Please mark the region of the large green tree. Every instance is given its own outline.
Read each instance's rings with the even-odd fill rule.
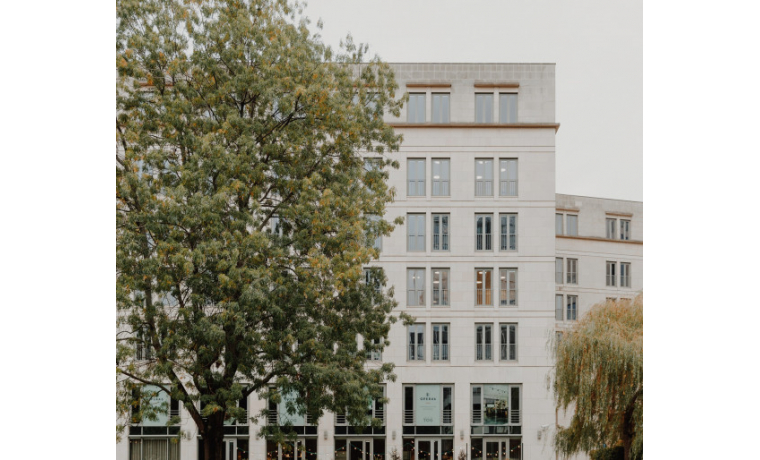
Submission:
[[[117,410],[120,416],[119,433],[129,424],[156,417],[155,405],[145,404],[151,392],[134,390],[153,384],[182,404],[197,425],[208,460],[222,459],[224,420],[244,418],[236,402],[252,393],[278,400],[296,395],[290,409],[318,418],[324,410],[345,411],[354,423],[367,424],[367,400],[382,396],[381,382],[392,377],[392,365],[365,366],[366,350],[381,350],[394,318],[392,294],[380,269],[365,276],[362,267],[379,255],[371,244],[376,237],[389,234],[394,225],[380,218],[394,193],[386,186],[387,168],[398,166],[387,154],[399,148],[400,138],[381,120],[384,111],[398,115],[402,101],[395,98],[396,83],[391,69],[377,58],[365,59],[366,47],[348,42],[335,54],[308,30],[298,8],[277,0],[117,0],[116,235],[117,271]]]
[[[558,427],[554,447],[562,454],[569,455],[582,451],[589,452],[604,445],[611,446],[621,443],[624,447],[625,459],[634,458],[642,453],[643,439],[643,296],[639,295],[632,301],[626,300],[610,301],[596,305],[578,321],[576,325],[555,344],[556,364],[553,386],[558,409],[571,410],[573,415],[568,427]]]

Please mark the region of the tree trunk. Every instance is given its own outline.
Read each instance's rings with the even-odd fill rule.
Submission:
[[[224,429],[224,418],[223,412],[210,415],[204,425],[203,439],[204,451],[204,460],[225,460]]]
[[[622,441],[623,441],[624,453],[624,460],[630,460],[630,454],[633,438],[628,434],[627,429],[625,433],[624,433]]]

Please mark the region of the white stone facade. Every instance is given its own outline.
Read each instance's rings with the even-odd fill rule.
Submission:
[[[396,199],[388,207],[385,219],[406,218],[390,237],[383,238],[381,256],[374,265],[384,267],[401,309],[414,317],[424,330],[424,359],[409,359],[407,326],[395,324],[381,359],[396,363],[397,381],[387,383],[386,394],[390,401],[384,408],[385,434],[374,436],[342,435],[337,428],[334,414],[324,415],[310,439],[320,460],[370,460],[354,447],[368,447],[380,460],[374,442],[384,443],[385,460],[394,447],[407,456],[403,444],[415,439],[414,459],[449,460],[465,450],[469,459],[486,458],[486,450],[499,448],[499,459],[555,459],[551,438],[557,418],[547,380],[552,364],[548,343],[555,333],[573,324],[566,317],[566,296],[577,296],[577,318],[593,304],[611,297],[633,298],[642,288],[642,252],[643,224],[642,203],[555,194],[555,68],[553,64],[393,64],[401,91],[424,95],[425,121],[410,123],[405,109],[399,118],[386,118],[404,138],[400,153],[391,155],[400,162],[400,169],[390,171],[390,185],[396,188]],[[405,425],[404,386],[425,384],[447,386],[454,392],[450,425],[435,417],[436,427]],[[473,385],[483,385],[483,393],[519,387],[519,409],[509,399],[507,412],[494,402],[479,415],[497,424],[485,427],[473,423]],[[189,460],[198,459],[198,442],[192,421],[183,413],[182,430],[189,435],[180,441],[180,457]],[[630,263],[630,287],[615,286],[606,286],[606,262]],[[237,438],[248,444],[247,455],[250,460],[266,460],[267,442],[255,436],[260,427],[251,423],[248,435]],[[433,162],[444,158],[449,162],[448,195],[433,196]],[[408,269],[419,269],[424,275],[424,301],[408,305]],[[433,249],[433,214],[448,216],[448,250]],[[433,360],[433,325],[448,325],[448,359]],[[448,270],[448,305],[433,305],[433,277],[436,270]],[[423,160],[424,172],[424,195],[409,195],[410,160]],[[476,325],[491,325],[491,359],[477,359]],[[629,221],[629,241],[606,239],[606,217]],[[577,236],[555,235],[556,214],[578,215]],[[516,191],[515,195],[501,196],[501,160],[516,160],[516,184],[507,184],[504,191]],[[506,359],[501,359],[500,325],[516,328],[516,350],[507,347]],[[485,233],[478,249],[477,216],[491,216],[491,248],[487,249]],[[479,107],[482,117],[489,107],[476,104],[477,94],[492,94],[490,123],[475,124]],[[434,95],[448,95],[448,116],[441,121],[434,121]],[[516,215],[516,233],[506,232],[506,248],[502,249],[500,215]],[[500,285],[501,269],[517,270],[515,287],[503,293]],[[424,215],[424,231],[414,231],[414,241],[409,242],[409,214]],[[566,259],[577,259],[577,283],[567,283]],[[486,270],[490,270],[491,298],[476,289],[479,279],[487,284]],[[248,402],[250,414],[255,414],[267,404],[252,395]],[[489,169],[482,160],[492,160],[490,196],[486,178],[475,176]],[[336,442],[350,438],[355,444],[347,444],[348,456],[336,451]],[[128,459],[128,442],[117,444],[117,459]],[[558,321],[554,303],[558,294],[563,296],[562,319]],[[501,111],[505,108],[517,116],[501,124]],[[563,258],[562,283],[557,283],[557,258]],[[437,430],[447,434],[419,434]],[[503,434],[481,434],[489,429]],[[500,107],[500,94],[507,95]]]

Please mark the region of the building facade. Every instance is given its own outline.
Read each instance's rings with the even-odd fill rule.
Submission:
[[[643,203],[555,194],[555,183],[555,66],[551,64],[393,64],[401,90],[409,93],[409,102],[399,117],[385,118],[405,138],[397,157],[401,168],[388,172],[397,197],[388,207],[385,219],[405,218],[392,235],[380,240],[381,258],[372,265],[384,268],[401,310],[415,317],[415,325],[394,324],[384,353],[371,356],[368,367],[387,360],[396,364],[397,380],[386,384],[387,404],[372,404],[373,415],[384,420],[384,427],[362,430],[347,425],[342,414],[327,414],[316,422],[287,414],[282,407],[270,407],[270,417],[260,423],[281,423],[287,416],[300,433],[296,442],[283,447],[256,435],[262,427],[254,423],[228,426],[227,458],[258,460],[311,459],[342,460],[386,460],[395,448],[404,460],[452,460],[464,452],[470,460],[555,459],[551,438],[555,424],[568,418],[556,412],[547,379],[552,367],[550,340],[569,327],[592,305],[610,298],[633,298],[642,288]],[[117,459],[199,459],[199,441],[192,420],[180,410],[182,432],[188,434],[177,443],[169,442],[170,428],[156,422],[132,430],[128,440],[117,445]],[[269,404],[253,395],[244,404],[253,415]]]

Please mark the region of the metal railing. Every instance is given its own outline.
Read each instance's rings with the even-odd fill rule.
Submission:
[[[472,423],[475,424],[481,424],[482,422],[482,411],[480,410],[472,410]]]
[[[502,180],[500,183],[500,196],[517,196],[517,180],[505,180],[507,181]]]
[[[433,250],[449,250],[449,243],[448,234],[433,234]]]
[[[501,350],[501,360],[516,360],[516,344],[503,344],[500,346]]]
[[[480,180],[482,181],[476,181],[476,196],[493,196],[492,187],[492,181]]]
[[[374,417],[380,420],[384,421],[384,409],[380,408],[382,409],[375,408],[375,413]]]
[[[476,360],[492,360],[492,344],[476,344]]]
[[[433,305],[449,305],[448,289],[435,289],[433,292]]]
[[[448,344],[433,344],[433,360],[449,360],[449,348]]]
[[[279,425],[278,416],[279,415],[275,412],[270,411],[270,412],[267,416],[267,423],[270,425]]]
[[[449,196],[449,180],[433,180],[433,196]]]
[[[404,424],[414,424],[414,411],[412,410],[404,410]]]
[[[477,295],[476,304],[479,305],[492,305],[492,290],[487,288],[483,289],[484,288],[476,288],[476,297]]]
[[[492,246],[491,241],[491,233],[486,233],[485,235],[481,233],[476,235],[476,250],[491,250]]]
[[[443,424],[451,424],[452,422],[452,411],[450,410],[442,410],[443,414],[442,421]]]
[[[512,410],[510,414],[510,423],[513,424],[520,424],[520,410]]]

